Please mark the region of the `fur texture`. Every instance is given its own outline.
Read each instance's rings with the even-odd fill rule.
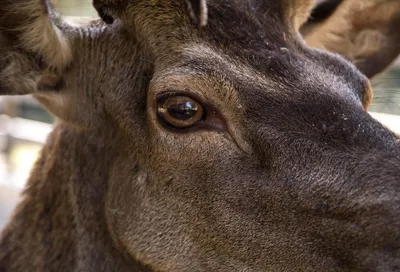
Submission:
[[[109,25],[97,21],[81,26],[64,23],[45,1],[0,0],[0,91],[4,94],[32,94],[59,119],[33,171],[15,213],[0,237],[0,271],[159,271],[163,272],[178,271],[326,271],[400,271],[400,144],[395,135],[372,118],[365,110],[370,101],[371,89],[368,79],[348,61],[338,55],[307,46],[298,31],[310,12],[312,1],[266,0],[262,1],[226,0],[207,1],[207,25],[201,27],[190,17],[186,0],[170,0],[166,6],[160,1],[135,0],[114,0],[96,1],[95,5]],[[179,94],[192,97],[204,107],[206,114],[201,122],[189,129],[173,129],[160,120],[157,111],[160,98],[166,95]],[[326,44],[325,36],[317,29],[305,38]],[[383,28],[398,24],[396,16],[376,21]],[[346,3],[340,10],[347,8],[347,18],[359,17],[359,10]],[[375,0],[376,4],[394,6],[392,1]],[[344,52],[355,52],[343,39]],[[39,26],[44,28],[43,39],[36,37]],[[380,56],[365,54],[365,62]],[[342,13],[332,12],[332,18]]]

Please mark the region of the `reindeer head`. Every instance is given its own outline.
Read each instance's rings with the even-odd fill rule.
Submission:
[[[203,2],[176,0],[163,1],[123,0],[95,1],[95,6],[108,25],[100,22],[78,27],[65,22],[43,1],[0,0],[0,89],[3,94],[32,94],[71,130],[78,130],[92,138],[108,139],[100,143],[115,151],[115,158],[108,165],[108,190],[104,200],[108,230],[116,245],[130,257],[161,271],[398,271],[400,264],[400,151],[398,139],[365,111],[373,95],[368,79],[346,60],[338,55],[308,47],[298,31],[307,19],[313,1],[267,0],[262,1],[218,0]],[[325,32],[311,31],[313,44],[329,45]],[[346,33],[350,39],[364,29],[359,25]],[[351,9],[345,14],[355,17]]]

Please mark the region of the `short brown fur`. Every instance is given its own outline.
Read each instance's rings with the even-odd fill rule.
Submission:
[[[399,29],[400,6],[393,1],[367,0],[376,8],[370,9],[344,1],[332,15],[317,27],[305,22],[312,9],[312,1],[266,0],[262,1],[216,0],[196,6],[195,1],[171,0],[168,4],[142,0],[115,0],[93,1],[100,14],[109,25],[97,20],[81,26],[66,23],[45,1],[0,0],[0,93],[5,94],[33,94],[58,120],[32,172],[19,204],[0,239],[0,271],[300,271],[400,271],[400,143],[396,136],[366,113],[372,94],[369,82],[362,72],[370,76],[384,69],[395,57],[399,40],[391,30]],[[200,122],[187,129],[173,128],[160,119],[158,105],[165,94],[190,96],[207,110]],[[383,49],[395,48],[390,54],[383,55],[376,49],[359,52],[355,45],[364,38],[370,23],[359,16],[360,9],[366,13],[370,12],[376,28],[388,30],[379,32]],[[346,13],[345,37],[333,44],[324,29],[342,20]],[[341,56],[308,47],[306,43],[340,53],[358,66],[361,72]],[[373,12],[389,8],[392,16]],[[376,61],[382,64],[372,71],[369,64]],[[304,22],[304,41],[298,30]]]

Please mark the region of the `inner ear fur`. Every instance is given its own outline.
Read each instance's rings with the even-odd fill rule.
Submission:
[[[0,10],[0,79],[1,93],[10,95],[17,94],[29,94],[35,91],[38,83],[45,75],[41,73],[45,70],[60,71],[72,61],[72,55],[70,42],[58,26],[53,21],[51,17],[56,16],[47,5],[47,1],[2,1],[2,6]]]
[[[77,54],[85,54],[85,50],[90,50],[91,44],[87,42],[87,29],[91,28],[91,33],[101,36],[105,28],[104,24],[91,18],[69,18],[65,20],[44,0],[8,0],[1,2],[0,11],[0,95],[21,95],[32,94],[46,109],[57,117],[72,124],[82,127],[88,127],[96,121],[88,112],[93,109],[92,102],[84,99],[85,94],[69,88],[67,75],[70,71],[71,65],[77,58]]]
[[[14,95],[25,94],[31,94],[44,89],[47,91],[54,87],[57,91],[60,86],[59,79],[65,69],[70,65],[74,58],[73,53],[73,43],[79,39],[78,24],[73,25],[66,22],[49,4],[47,0],[7,0],[1,2],[0,11],[0,94]]]
[[[336,0],[326,0],[323,4],[325,8],[317,7],[312,14],[315,15],[302,27],[301,31],[306,41],[310,46],[323,49],[340,54],[353,63],[362,72],[368,77],[371,78],[385,69],[393,62],[400,53],[400,1],[396,0],[365,0],[361,1],[347,0],[338,1]],[[329,4],[331,4],[331,10],[329,10]]]

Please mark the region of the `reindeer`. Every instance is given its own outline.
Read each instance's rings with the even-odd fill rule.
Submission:
[[[33,94],[58,120],[32,172],[19,204],[1,236],[0,245],[0,271],[314,271],[400,271],[400,142],[394,134],[370,116],[366,110],[372,98],[372,91],[368,78],[386,68],[399,52],[400,2],[387,0],[342,1],[320,16],[316,8],[308,22],[313,0],[221,0],[199,1],[95,0],[94,5],[102,19],[80,25],[67,23],[45,0],[0,0],[0,92],[5,95]],[[375,48],[366,48],[363,42],[373,39]],[[309,45],[338,52],[343,55],[313,48]]]

